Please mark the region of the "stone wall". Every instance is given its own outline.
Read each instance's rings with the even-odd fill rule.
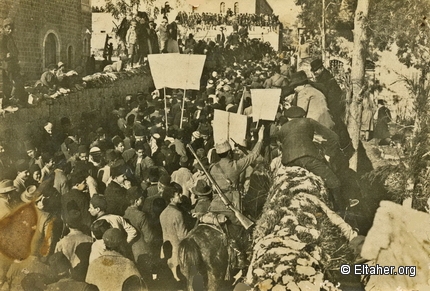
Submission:
[[[49,65],[45,61],[46,38],[51,33],[55,36],[56,42],[56,48],[55,59],[56,63],[62,61],[68,68],[73,69],[79,66],[84,66],[86,59],[90,54],[90,49],[91,31],[92,27],[91,18],[91,12],[85,0],[0,0],[0,21],[7,17],[13,18],[15,25],[14,37],[20,53],[19,58],[22,70],[27,80],[37,80],[44,69]]]
[[[115,107],[125,101],[124,98],[127,94],[135,94],[138,92],[147,92],[152,84],[152,80],[150,75],[138,75],[127,79],[119,80],[102,88],[96,88],[86,89],[53,99],[46,100],[34,107],[20,109],[14,113],[8,113],[3,117],[0,116],[0,140],[6,144],[6,148],[12,151],[11,154],[14,155],[23,150],[23,142],[36,134],[43,126],[46,121],[51,121],[56,126],[62,117],[69,117],[73,125],[79,125],[83,114],[95,113],[95,119],[90,121],[97,126],[102,126],[106,118]]]

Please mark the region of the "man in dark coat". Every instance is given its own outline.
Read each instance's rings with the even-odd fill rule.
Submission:
[[[206,213],[207,213],[212,199],[212,190],[210,186],[203,180],[198,180],[195,187],[191,188],[191,192],[197,197],[197,201],[195,205],[193,211],[192,209],[193,216],[195,216],[198,218],[202,216]]]
[[[136,28],[138,48],[138,55],[139,63],[142,64],[144,63],[144,59],[148,54],[150,46],[149,31],[150,30],[149,25],[149,20],[148,15],[144,12],[138,12],[136,17],[137,21],[137,26]]]
[[[18,59],[19,52],[13,37],[14,24],[11,18],[6,18],[3,22],[3,31],[0,35],[0,63],[2,74],[2,87],[0,91],[3,91],[5,98],[3,101],[3,105],[10,105],[19,101],[24,104],[27,103],[26,97],[24,89],[24,84],[20,72],[19,60]],[[0,110],[2,107],[0,103]]]
[[[149,168],[155,165],[152,159],[145,153],[145,149],[144,142],[140,141],[138,141],[135,145],[136,154],[130,162],[131,167],[134,171],[134,174],[136,179],[139,183],[143,182],[147,180],[149,176]]]
[[[150,256],[158,257],[158,252],[150,248],[153,244],[154,235],[153,234],[149,218],[147,213],[142,212],[139,208],[143,202],[143,196],[141,191],[137,187],[133,187],[127,190],[127,199],[131,205],[126,209],[124,217],[137,231],[137,237],[132,244],[132,250],[137,267],[142,274],[147,273],[149,267],[149,263],[144,259]]]
[[[343,118],[345,113],[345,103],[342,99],[343,94],[342,90],[337,83],[333,75],[324,67],[321,59],[317,59],[311,62],[311,70],[315,77],[315,82],[322,84],[324,88],[320,87],[326,97],[328,107],[331,113],[334,117]]]
[[[70,191],[61,197],[62,209],[62,216],[65,221],[69,220],[70,209],[79,210],[81,216],[80,220],[82,223],[83,228],[81,229],[84,233],[89,234],[92,221],[91,215],[88,212],[90,201],[90,195],[84,192],[87,186],[86,183],[86,175],[83,173],[76,173],[71,176],[70,183],[72,187]]]
[[[71,273],[72,267],[67,257],[61,252],[57,252],[49,258],[49,264],[55,277],[55,282],[48,285],[46,289],[51,291],[56,290],[62,290],[66,291],[73,290],[77,290],[92,291],[99,290],[96,286],[83,282],[77,281],[73,279]]]
[[[390,134],[388,126],[388,123],[391,122],[391,115],[390,111],[385,105],[385,101],[379,98],[378,103],[378,109],[375,114],[374,116],[375,124],[374,132],[374,136],[376,143],[379,143],[379,145],[389,145],[391,140],[390,139]]]
[[[340,181],[329,166],[327,162],[313,141],[316,133],[321,136],[325,150],[324,154],[334,159],[338,158],[341,154],[338,142],[339,139],[336,133],[311,118],[304,118],[306,113],[301,107],[293,106],[286,110],[285,114],[289,121],[282,126],[278,135],[279,139],[282,143],[282,164],[286,166],[296,166],[304,168],[325,180],[326,185],[334,199],[334,206],[336,211],[344,210],[348,204],[345,200],[344,196],[340,193]]]
[[[126,179],[125,174],[125,165],[116,166],[111,168],[111,175],[112,181],[108,185],[105,191],[105,196],[107,204],[106,213],[109,214],[113,214],[123,216],[128,206],[128,202],[126,198],[127,190],[124,183]]]
[[[332,129],[338,134],[340,146],[346,157],[350,158],[354,154],[354,149],[352,145],[352,141],[346,127],[345,123],[343,122],[343,118],[345,118],[345,100],[343,100],[343,92],[332,74],[324,67],[321,59],[317,59],[311,62],[311,70],[317,83],[315,86],[318,90],[322,91],[326,98],[327,104],[335,124]]]

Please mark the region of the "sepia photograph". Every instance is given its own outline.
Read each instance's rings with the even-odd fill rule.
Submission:
[[[0,291],[393,291],[430,291],[430,22],[430,0],[0,0]]]

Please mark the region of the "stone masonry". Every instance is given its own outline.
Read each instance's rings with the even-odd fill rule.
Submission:
[[[45,41],[49,33],[54,33],[57,43],[56,58],[57,62],[61,61],[66,64],[70,63],[70,69],[74,69],[80,66],[84,67],[86,59],[90,54],[90,50],[91,34],[87,33],[91,31],[91,12],[89,0],[0,0],[0,21],[8,17],[12,18],[15,23],[15,30],[14,37],[20,53],[19,59],[26,80],[37,80],[45,68],[50,64],[45,64]],[[67,54],[70,49],[71,54]]]

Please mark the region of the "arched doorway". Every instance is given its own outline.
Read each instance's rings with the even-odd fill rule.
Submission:
[[[51,64],[57,64],[58,60],[57,58],[58,42],[56,35],[54,33],[50,33],[46,36],[44,44],[44,61],[45,67],[49,66]]]
[[[240,3],[236,2],[234,4],[234,14],[239,14],[239,4]]]

